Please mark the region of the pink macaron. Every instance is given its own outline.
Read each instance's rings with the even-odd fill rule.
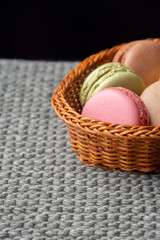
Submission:
[[[107,88],[99,92],[89,99],[84,106],[81,114],[87,117],[89,117],[93,118],[97,120],[114,124],[131,125],[135,126],[137,125],[141,126],[145,126],[149,125],[149,116],[146,108],[144,103],[141,99],[140,97],[130,90],[127,89],[122,87],[110,87],[112,88]]]

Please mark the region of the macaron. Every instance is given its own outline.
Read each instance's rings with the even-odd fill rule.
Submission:
[[[160,126],[160,80],[158,81],[157,81],[146,88],[140,97],[142,99],[146,106],[147,110],[149,114],[150,120],[150,124],[153,126]]]
[[[124,56],[128,51],[129,50],[130,50],[132,46],[134,46],[137,41],[141,41],[142,40],[138,40],[136,41],[132,41],[128,43],[118,50],[116,54],[114,56],[112,62],[121,62],[121,64],[124,60]]]
[[[158,80],[160,76],[160,43],[155,41],[146,39],[147,40],[139,40],[133,41],[127,44],[118,51],[117,52],[113,58],[112,62],[120,62],[136,73],[143,79],[146,86],[148,86]]]
[[[138,95],[140,95],[145,88],[145,86],[144,82],[140,76],[139,76],[131,70],[129,69],[124,65],[118,62],[109,62],[98,67],[90,73],[86,79],[85,80],[81,88],[80,95],[80,101],[82,108],[86,102],[87,101],[95,94],[104,89],[110,87],[118,87],[120,86],[129,89],[134,92]]]
[[[88,117],[94,118],[94,119],[109,123],[115,124],[130,125],[134,126],[138,125],[141,126],[145,126],[149,125],[149,116],[146,108],[145,105],[139,96],[130,90],[122,87],[112,87],[110,88],[104,88],[106,89],[100,91],[94,95],[87,101],[82,110],[82,115]]]

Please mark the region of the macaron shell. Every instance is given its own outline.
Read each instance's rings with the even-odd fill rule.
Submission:
[[[148,40],[141,40],[136,42],[136,44],[134,44],[126,51],[121,59],[121,62],[130,69],[132,70],[140,76],[144,81],[146,86],[148,86],[159,79],[160,75],[160,43],[154,41]]]
[[[121,62],[122,60],[122,58],[127,51],[138,41],[133,41],[126,44],[126,45],[119,49],[115,55],[114,56],[112,62]]]
[[[149,118],[146,111],[145,106],[140,98],[130,90],[120,87],[111,88],[107,88],[99,92],[89,99],[85,105],[82,111],[82,115],[106,122],[110,123],[128,125],[148,125],[149,123]]]
[[[113,76],[107,77],[109,76],[104,76],[97,81],[96,82],[91,88],[89,92],[86,100],[88,101],[93,95],[106,88],[113,87],[118,87],[120,86],[129,89],[135,93],[140,96],[145,87],[143,80],[136,74],[132,72],[128,71],[124,71],[120,72],[117,72],[112,75]]]
[[[142,97],[141,98],[145,104],[149,114],[150,120],[150,124],[153,126],[160,126],[160,80],[158,81],[157,81],[146,88],[140,97]]]

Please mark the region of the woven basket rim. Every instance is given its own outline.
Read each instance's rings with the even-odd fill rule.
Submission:
[[[126,43],[121,44],[101,51],[88,57],[78,64],[77,67],[67,74],[63,81],[59,84],[54,93],[51,100],[51,104],[56,113],[62,120],[68,124],[77,128],[84,132],[93,133],[100,135],[106,135],[107,137],[116,138],[122,137],[133,138],[137,138],[148,139],[146,138],[160,139],[160,126],[135,126],[127,125],[113,124],[96,120],[92,118],[82,116],[82,115],[74,110],[67,102],[64,96],[66,90],[72,82],[74,80],[79,78],[85,72],[86,76],[89,74],[88,69],[92,68],[93,69],[97,67],[103,58],[105,59],[111,55],[114,55],[119,48],[123,47]],[[160,38],[146,38],[151,40],[160,42]],[[105,62],[109,62],[108,60]]]

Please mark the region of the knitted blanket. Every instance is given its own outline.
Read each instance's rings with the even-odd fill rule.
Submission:
[[[68,240],[95,240],[99,239],[106,240],[114,239],[115,240],[123,239],[132,240],[160,239],[160,174],[156,175],[141,175],[122,172],[113,172],[99,169],[92,167],[88,167],[80,162],[77,156],[73,151],[70,145],[70,140],[66,125],[54,112],[50,103],[53,92],[69,71],[77,66],[78,62],[54,62],[34,61],[12,60],[0,60],[0,239],[51,240],[59,240],[63,239]]]

